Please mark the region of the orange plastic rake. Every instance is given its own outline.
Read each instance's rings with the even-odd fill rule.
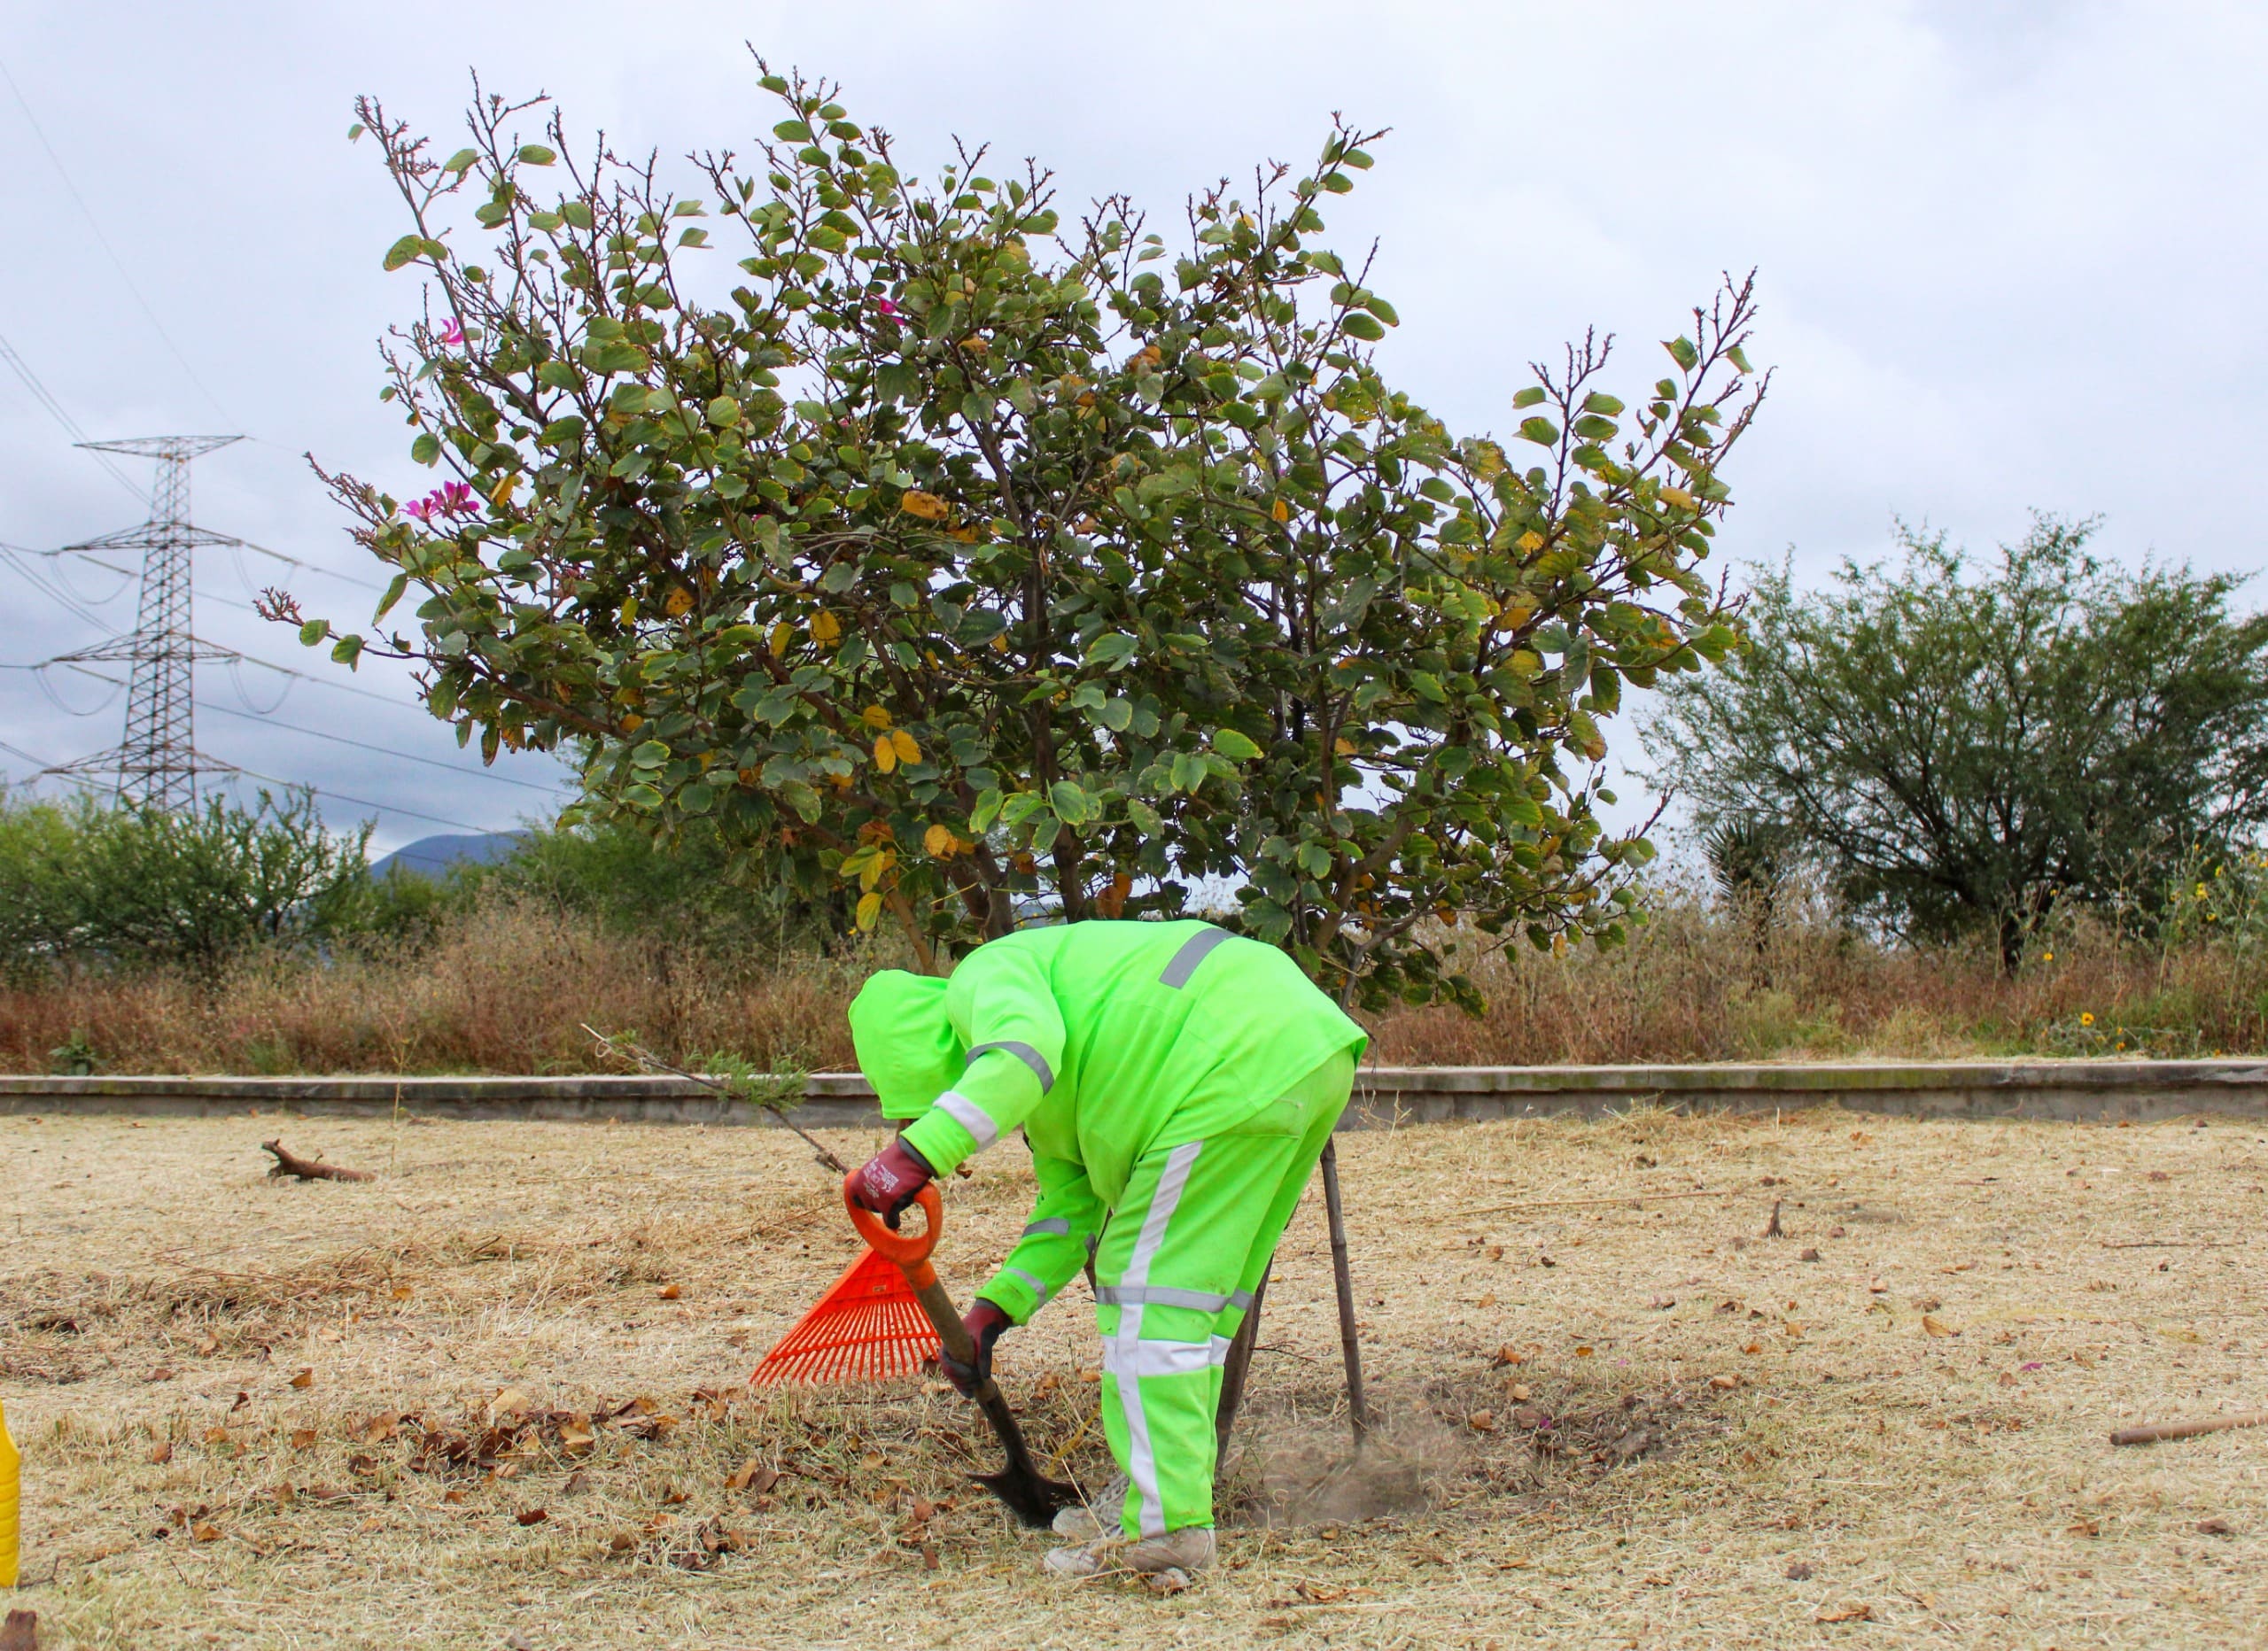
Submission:
[[[900,1267],[870,1248],[862,1251],[824,1296],[781,1338],[751,1376],[751,1384],[766,1385],[786,1381],[827,1383],[876,1381],[914,1373],[938,1354],[941,1343]]]

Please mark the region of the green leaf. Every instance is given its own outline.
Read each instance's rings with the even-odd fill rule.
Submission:
[[[468,146],[457,151],[440,168],[445,173],[464,174],[478,163],[480,158],[478,151]]]
[[[1222,727],[1213,730],[1209,740],[1212,749],[1233,762],[1247,762],[1260,757],[1262,749],[1247,736],[1234,728]]]
[[[1739,372],[1744,375],[1751,374],[1753,370],[1742,346],[1736,345],[1728,348],[1725,352],[1726,357]]]
[[[1112,699],[1105,701],[1092,713],[1096,721],[1113,732],[1123,733],[1130,727],[1133,717],[1132,707],[1126,700]]]
[[[330,624],[327,619],[316,619],[304,623],[299,632],[299,639],[303,646],[313,647],[321,643],[330,632]]]
[[[1096,800],[1075,781],[1065,779],[1054,782],[1049,788],[1049,803],[1055,816],[1065,824],[1076,826],[1084,824],[1094,816]]]
[[[1612,439],[1619,432],[1619,428],[1613,420],[1594,414],[1580,416],[1572,426],[1574,433],[1584,440],[1600,442]]]
[[[661,766],[668,761],[671,752],[668,744],[657,740],[649,740],[636,746],[630,754],[633,763],[641,769],[650,769]]]
[[[439,438],[430,430],[418,435],[413,442],[410,455],[415,462],[430,467],[437,461],[440,453]]]
[[[1511,404],[1516,409],[1536,406],[1547,400],[1546,393],[1541,387],[1530,386],[1522,389],[1513,396]]]
[[[373,616],[373,623],[382,619],[399,601],[406,591],[409,576],[405,572],[396,574],[390,582]]]
[[[1584,411],[1611,416],[1619,416],[1625,409],[1625,404],[1619,399],[1604,391],[1593,391],[1586,396],[1581,405]]]
[[[1110,632],[1099,638],[1088,647],[1084,662],[1091,666],[1108,668],[1123,663],[1135,653],[1139,645],[1138,638],[1126,632]]]
[[[988,832],[1000,815],[1004,801],[1001,792],[996,788],[989,788],[980,794],[970,816],[969,825],[972,834],[981,837]]]
[[[389,272],[400,268],[418,257],[423,246],[423,237],[412,232],[400,237],[389,248],[383,261],[383,267]]]
[[[566,200],[562,203],[559,210],[561,216],[570,226],[588,230],[594,224],[594,216],[587,203],[580,200]]]
[[[1340,324],[1343,331],[1351,336],[1367,341],[1375,342],[1383,338],[1385,329],[1379,321],[1361,311],[1353,311],[1345,316]]]
[[[1699,358],[1697,349],[1689,340],[1681,336],[1677,339],[1663,341],[1663,346],[1672,356],[1681,368],[1689,372],[1697,366]]]
[[[1537,445],[1549,447],[1556,445],[1559,438],[1558,429],[1548,420],[1541,416],[1531,416],[1521,422],[1518,432],[1523,438]]]
[[[720,428],[731,426],[740,422],[741,411],[739,403],[733,397],[721,395],[711,400],[703,410],[709,424]]]
[[[1372,295],[1365,298],[1363,306],[1371,314],[1390,326],[1396,326],[1399,322],[1398,313],[1392,305],[1383,298]]]
[[[517,153],[518,159],[524,164],[535,167],[548,167],[555,163],[557,157],[555,151],[547,146],[536,143],[522,145]]]
[[[347,635],[338,639],[330,654],[332,661],[347,666],[351,669],[355,667],[365,644],[364,639],[360,634]]]

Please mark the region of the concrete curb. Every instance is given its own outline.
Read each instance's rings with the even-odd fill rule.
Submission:
[[[2043,1060],[1527,1067],[1366,1067],[1343,1128],[1574,1113],[1594,1115],[1642,1103],[1681,1110],[1757,1111],[1829,1105],[1887,1115],[2145,1122],[2207,1113],[2268,1120],[2268,1059],[2158,1061]],[[680,1078],[611,1075],[468,1077],[0,1076],[0,1115],[218,1116],[247,1112],[329,1116],[736,1124],[771,1122],[769,1115]],[[809,1077],[796,1120],[811,1128],[863,1128],[878,1122],[870,1089],[856,1073]]]

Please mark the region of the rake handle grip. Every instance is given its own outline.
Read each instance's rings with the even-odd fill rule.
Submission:
[[[930,1273],[927,1262],[942,1234],[942,1202],[934,1183],[924,1183],[915,1199],[926,1215],[927,1230],[917,1236],[893,1231],[881,1218],[857,1202],[852,1193],[858,1170],[846,1174],[843,1183],[844,1202],[853,1224],[862,1238],[874,1252],[905,1268],[910,1283],[920,1288],[914,1268]]]

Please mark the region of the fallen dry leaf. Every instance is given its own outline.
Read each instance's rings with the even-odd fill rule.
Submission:
[[[1491,1368],[1521,1365],[1526,1361],[1526,1356],[1509,1344],[1503,1344],[1491,1360]]]
[[[230,1441],[230,1433],[225,1426],[215,1425],[206,1430],[203,1437],[205,1442],[209,1445],[228,1445]]]
[[[1809,1263],[1818,1262],[1822,1260],[1821,1252],[1816,1247],[1807,1247],[1799,1255],[1799,1261]]]
[[[681,1287],[674,1283],[662,1286],[657,1291],[657,1298],[664,1300],[676,1300],[680,1298],[682,1295]]]
[[[1146,1577],[1146,1585],[1152,1593],[1163,1596],[1169,1596],[1187,1590],[1191,1586],[1186,1574],[1177,1568],[1169,1568]]]
[[[211,1523],[199,1521],[190,1527],[191,1539],[198,1542],[210,1542],[221,1539],[222,1533],[217,1525]]]
[[[1922,1318],[1922,1326],[1925,1333],[1931,1337],[1945,1337],[1957,1336],[1960,1332],[1947,1326],[1932,1315],[1925,1313]]]
[[[290,1445],[295,1451],[314,1448],[318,1442],[318,1431],[312,1428],[293,1429],[289,1437]]]
[[[144,1379],[150,1383],[158,1383],[173,1379],[174,1372],[170,1368],[160,1366],[152,1369]]]
[[[1719,1375],[1710,1377],[1709,1385],[1713,1389],[1720,1391],[1729,1391],[1738,1387],[1741,1382],[1736,1376],[1728,1375]]]
[[[466,1500],[465,1492],[461,1488],[452,1488],[444,1493],[442,1500],[445,1504],[454,1506],[462,1506]]]
[[[1864,1604],[1853,1604],[1834,1610],[1821,1609],[1814,1614],[1814,1622],[1821,1624],[1835,1624],[1851,1622],[1865,1622],[1873,1620],[1871,1606]]]
[[[161,1465],[171,1461],[173,1455],[173,1447],[170,1442],[160,1442],[153,1446],[149,1453],[148,1460],[151,1464]]]
[[[2072,1523],[2066,1527],[2066,1534],[2092,1537],[2100,1535],[2100,1522],[2095,1519],[2083,1516],[2074,1520]]]
[[[1495,1431],[1496,1422],[1493,1411],[1480,1410],[1472,1413],[1467,1418],[1467,1426],[1474,1432],[1487,1433]]]
[[[1762,1345],[1758,1342],[1751,1342],[1744,1345],[1742,1349],[1744,1353],[1751,1355],[1759,1353],[1763,1351]]]
[[[2233,1529],[2225,1518],[2215,1516],[2200,1521],[2194,1528],[2199,1534],[2212,1536],[2230,1536],[2234,1534]]]
[[[1533,1397],[1532,1390],[1529,1384],[1517,1381],[1508,1382],[1506,1389],[1507,1397],[1515,1401],[1525,1402]]]
[[[1808,1562],[1799,1561],[1790,1563],[1784,1573],[1785,1578],[1794,1581],[1808,1581],[1815,1575],[1814,1568]]]
[[[507,1414],[524,1413],[528,1409],[530,1401],[525,1394],[517,1388],[507,1387],[499,1391],[488,1402],[485,1408],[486,1420],[493,1423],[500,1417]]]
[[[37,1613],[34,1611],[11,1608],[0,1623],[0,1651],[38,1651]]]
[[[523,1527],[529,1527],[547,1522],[548,1518],[548,1509],[538,1508],[518,1513],[516,1516],[517,1523]]]
[[[314,1373],[311,1368],[303,1368],[290,1378],[289,1385],[294,1389],[304,1390],[310,1388],[314,1382]]]
[[[307,1486],[303,1493],[306,1499],[319,1504],[334,1505],[346,1502],[351,1500],[351,1493],[340,1488],[321,1484]]]
[[[750,1459],[726,1478],[726,1488],[735,1491],[749,1491],[760,1494],[769,1491],[777,1484],[779,1474],[754,1459]]]
[[[413,1289],[407,1285],[399,1285],[392,1288],[390,1294],[392,1299],[398,1302],[405,1302],[412,1298],[414,1294]]]

